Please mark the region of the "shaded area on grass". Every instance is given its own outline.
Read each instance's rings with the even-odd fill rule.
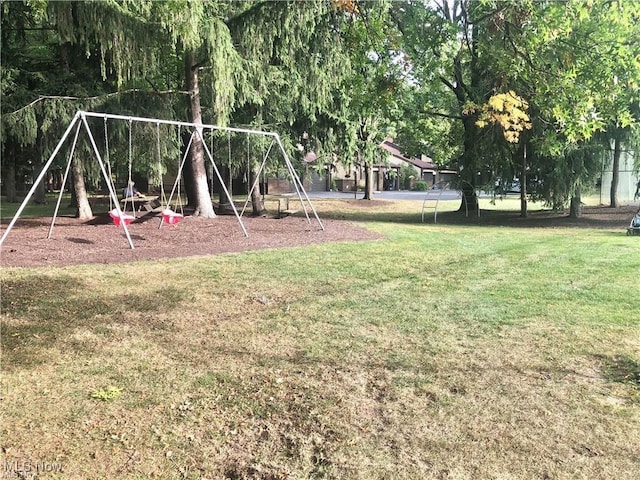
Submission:
[[[185,291],[156,289],[146,292],[114,292],[110,295],[94,292],[78,277],[66,275],[55,276],[31,275],[25,277],[0,279],[1,311],[4,318],[0,341],[4,358],[4,368],[23,367],[45,361],[42,350],[63,338],[68,338],[77,328],[88,328],[96,332],[110,330],[104,322],[126,324],[137,323],[140,328],[159,328],[150,313],[180,309],[180,302],[187,296]],[[136,316],[142,320],[135,323]],[[80,349],[89,345],[78,345]]]
[[[640,402],[640,362],[637,360],[627,355],[616,355],[612,356],[598,356],[603,363],[604,376],[609,380],[631,386],[638,390],[638,399]]]
[[[520,217],[520,211],[495,208],[481,208],[480,215],[474,212],[467,213],[454,210],[440,210],[437,215],[437,224],[448,225],[488,226],[530,228],[564,228],[609,229],[618,230],[625,234],[630,221],[638,207],[631,204],[617,208],[612,208],[605,206],[584,206],[581,218],[571,218],[566,211],[557,211],[545,209],[531,210],[526,218]],[[316,202],[319,210],[325,218],[370,222],[387,222],[411,224],[422,223],[422,203],[414,201],[400,201],[396,202],[381,200],[334,200],[330,202],[324,201]],[[434,209],[426,209],[424,216],[424,224],[434,225]]]

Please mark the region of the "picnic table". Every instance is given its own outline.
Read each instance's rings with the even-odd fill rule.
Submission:
[[[145,211],[146,212],[151,212],[161,207],[161,203],[158,196],[150,197],[142,195],[142,196],[129,197],[123,198],[120,201],[123,209],[132,210],[139,212]]]

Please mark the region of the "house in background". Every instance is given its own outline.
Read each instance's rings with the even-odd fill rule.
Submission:
[[[382,149],[388,152],[387,163],[382,165],[377,166],[378,175],[386,179],[385,188],[378,188],[378,190],[412,190],[416,181],[424,181],[429,189],[437,183],[452,180],[458,173],[453,170],[442,169],[432,161],[432,159],[423,154],[419,158],[415,157],[407,157],[403,155],[398,145],[394,143],[392,138],[387,138],[381,145]],[[415,171],[414,180],[408,185],[400,185],[401,169],[409,167]]]
[[[430,186],[433,184],[437,174],[437,166],[431,162],[429,157],[422,155],[420,159],[415,157],[410,158],[403,155],[398,145],[394,143],[392,138],[387,138],[381,145],[382,149],[387,152],[386,162],[388,165],[383,169],[386,182],[384,190],[397,190],[412,189],[416,181],[424,181]],[[401,171],[403,169],[407,170],[407,167],[412,169],[414,173],[409,185],[403,185]]]
[[[417,181],[424,181],[429,189],[437,183],[450,181],[457,175],[456,171],[441,168],[424,155],[419,158],[405,156],[391,138],[387,138],[380,146],[386,154],[385,160],[373,166],[373,189],[377,191],[388,190],[409,190],[413,189]],[[304,186],[307,191],[333,191],[352,192],[357,188],[364,188],[364,168],[355,164],[349,165],[344,164],[334,157],[328,163],[324,157],[325,162],[320,169],[318,162],[323,161],[312,152],[307,152],[303,160],[308,167],[303,178]],[[287,179],[269,178],[267,188],[268,193],[291,193],[292,186]],[[408,168],[413,169],[414,173],[410,182],[403,185],[401,172]]]

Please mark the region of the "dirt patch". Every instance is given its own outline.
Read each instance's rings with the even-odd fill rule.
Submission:
[[[51,218],[26,219],[18,221],[7,237],[0,251],[2,266],[10,267],[58,266],[93,263],[113,263],[168,258],[200,256],[260,249],[300,246],[328,242],[352,241],[377,239],[381,236],[350,222],[322,219],[324,231],[313,217],[310,224],[306,218],[293,216],[280,219],[263,217],[242,219],[249,237],[245,237],[240,225],[235,217],[226,215],[211,219],[187,216],[178,225],[164,225],[159,229],[160,217],[151,217],[133,222],[128,228],[135,248],[130,249],[123,227],[114,226],[109,216],[101,216],[89,222],[67,217],[59,217],[56,221],[51,240],[47,238]]]

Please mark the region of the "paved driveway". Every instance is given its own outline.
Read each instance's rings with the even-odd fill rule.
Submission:
[[[382,191],[374,193],[374,199],[385,200],[383,199],[394,200],[411,200],[423,202],[426,199],[438,200],[451,200],[460,198],[460,192],[455,190],[430,190],[428,191]],[[307,192],[310,198],[329,199],[345,199],[362,198],[363,192],[359,191],[355,196],[353,192],[320,192]]]

